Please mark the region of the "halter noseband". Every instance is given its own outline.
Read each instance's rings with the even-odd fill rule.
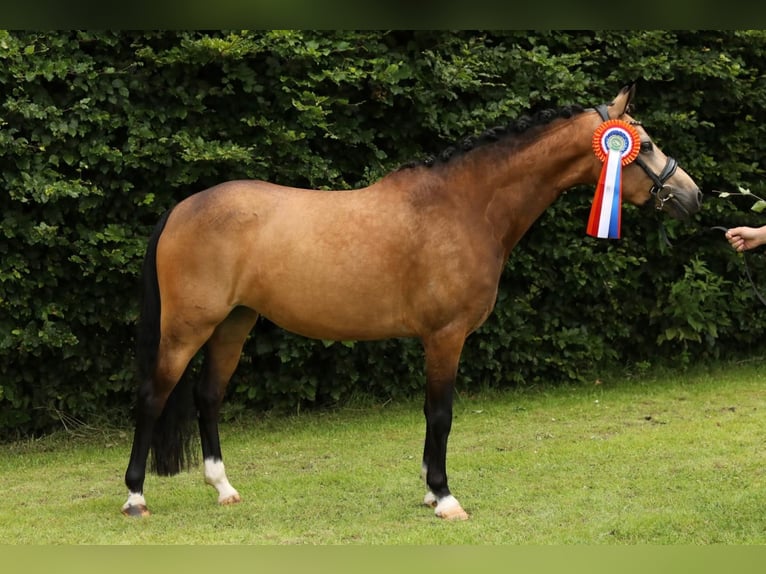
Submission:
[[[649,193],[655,198],[655,203],[657,210],[661,210],[666,202],[674,196],[669,190],[664,196],[660,193],[666,188],[665,184],[667,180],[671,178],[678,167],[675,159],[668,156],[666,164],[659,175],[654,173],[639,156],[633,162],[640,166],[653,183]],[[609,118],[606,104],[599,104],[595,109],[604,121],[610,120]],[[630,122],[634,125],[640,125],[640,122]]]

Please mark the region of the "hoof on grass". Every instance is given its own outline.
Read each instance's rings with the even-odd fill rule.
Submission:
[[[435,511],[436,516],[445,520],[454,521],[466,520],[470,517],[464,510],[458,501],[453,496],[449,495],[441,499],[436,506]]]
[[[150,516],[151,513],[145,505],[131,505],[123,507],[121,511],[123,515],[133,517],[143,517]]]
[[[225,498],[219,500],[219,505],[232,505],[241,502],[241,498],[239,494],[235,493]]]
[[[455,508],[451,508],[441,512],[437,512],[436,516],[445,520],[452,521],[460,521],[469,520],[469,515],[460,507]]]

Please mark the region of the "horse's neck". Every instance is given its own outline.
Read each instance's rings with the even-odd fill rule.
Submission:
[[[487,166],[483,180],[477,182],[477,189],[486,196],[486,209],[485,216],[493,225],[495,237],[502,242],[506,256],[523,235],[548,207],[568,189],[579,184],[594,183],[594,161],[590,144],[592,132],[596,123],[589,113],[584,113],[573,118],[552,124],[534,141],[513,153],[500,165]]]

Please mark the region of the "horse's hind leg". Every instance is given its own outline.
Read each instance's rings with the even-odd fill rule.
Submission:
[[[450,520],[463,520],[469,517],[451,493],[447,483],[446,462],[447,443],[452,423],[452,409],[455,381],[460,357],[465,339],[465,333],[456,329],[446,329],[423,339],[426,357],[426,396],[424,410],[426,421],[426,434],[422,470],[428,488],[424,503],[435,508],[435,515]]]
[[[171,393],[182,377],[189,363],[204,339],[204,334],[199,340],[183,342],[176,340],[174,344],[164,342],[159,345],[157,364],[151,375],[141,384],[136,409],[136,425],[130,458],[124,481],[129,491],[128,499],[122,508],[122,513],[129,516],[145,516],[150,514],[145,501],[143,490],[147,464],[147,460],[154,436],[155,428]],[[172,468],[167,474],[175,472]]]
[[[238,364],[244,343],[258,317],[257,313],[245,307],[236,307],[216,329],[206,345],[202,379],[196,388],[195,399],[199,415],[199,428],[203,455],[205,480],[218,491],[218,502],[223,505],[240,502],[240,495],[230,484],[226,475],[223,462],[219,436],[218,419],[220,408],[227,385]]]

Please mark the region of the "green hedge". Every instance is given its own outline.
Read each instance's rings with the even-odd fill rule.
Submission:
[[[361,187],[411,159],[438,151],[455,140],[535,108],[606,102],[626,81],[639,80],[635,114],[655,138],[706,190],[745,187],[762,196],[764,122],[766,31],[497,32],[446,31],[62,32],[0,32],[0,436],[11,437],[48,431],[66,420],[88,421],[133,403],[133,334],[138,304],[138,272],[149,231],[164,210],[192,193],[231,178],[260,178],[288,185],[328,189]],[[720,199],[711,193],[693,224],[665,223],[673,248],[664,247],[657,218],[629,207],[623,215],[623,241],[596,241],[583,235],[593,189],[580,189],[566,195],[543,215],[513,253],[503,278],[496,310],[480,332],[469,338],[461,368],[460,389],[532,384],[536,381],[580,380],[617,365],[644,368],[761,352],[765,315],[743,278],[741,260],[709,226],[760,222],[746,198]],[[264,321],[249,340],[229,400],[242,407],[283,408],[334,401],[364,390],[387,398],[421,392],[423,358],[417,341],[330,344],[294,337]],[[766,269],[756,254],[747,260],[766,286]]]

